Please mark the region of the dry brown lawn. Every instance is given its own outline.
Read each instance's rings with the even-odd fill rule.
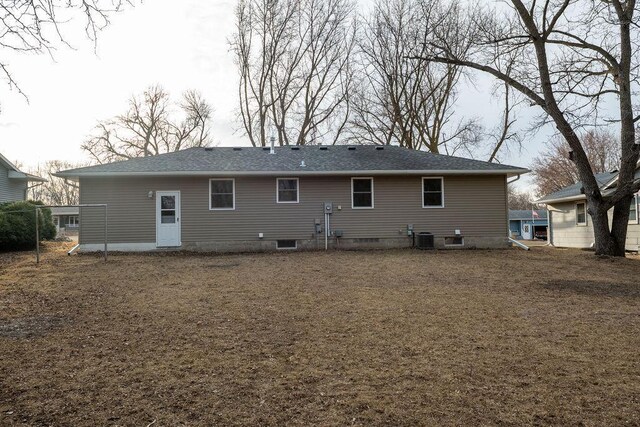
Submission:
[[[93,255],[67,257],[61,247],[50,245],[38,267],[31,254],[0,254],[0,425],[59,426],[302,425],[640,425],[640,259],[600,259],[587,252],[536,248],[532,251],[436,251],[323,252],[231,255],[176,254],[111,256],[108,263]]]

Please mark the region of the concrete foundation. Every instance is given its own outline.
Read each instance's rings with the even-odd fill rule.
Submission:
[[[131,251],[178,250],[202,252],[218,252],[223,253],[279,251],[285,252],[299,250],[325,250],[325,240],[319,237],[318,241],[314,239],[296,240],[296,249],[278,249],[276,240],[235,241],[197,242],[184,242],[181,247],[173,248],[156,248],[154,243],[125,244],[119,243],[109,243],[108,249],[112,251]],[[331,237],[328,242],[328,249],[334,250],[339,249],[343,250],[408,248],[412,246],[412,237],[386,238],[365,238],[355,239],[339,238]],[[463,245],[446,245],[444,237],[435,237],[434,244],[436,249],[504,249],[510,246],[506,236],[501,238],[489,237],[464,237]],[[84,252],[101,251],[105,248],[103,244],[82,244],[79,249]]]

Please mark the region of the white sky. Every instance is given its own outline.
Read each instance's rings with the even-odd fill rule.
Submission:
[[[110,118],[126,110],[128,98],[155,83],[161,84],[177,99],[185,89],[198,89],[215,109],[212,130],[215,142],[224,146],[250,144],[241,136],[235,119],[237,74],[227,42],[234,29],[233,12],[236,0],[215,1],[181,0],[147,0],[146,2],[112,18],[112,25],[99,35],[97,53],[90,42],[74,37],[74,50],[60,46],[53,59],[46,55],[22,55],[11,58],[9,64],[12,72],[29,99],[28,103],[21,95],[0,82],[0,152],[12,161],[18,161],[27,168],[48,160],[56,159],[74,161],[87,160],[80,146],[98,121]],[[458,103],[461,114],[480,117],[488,128],[492,127],[500,115],[500,102],[488,96],[492,81],[485,77],[479,77],[461,90]],[[541,147],[545,134],[525,137],[525,151],[511,154],[504,163],[527,167]],[[523,178],[521,187],[529,182]]]

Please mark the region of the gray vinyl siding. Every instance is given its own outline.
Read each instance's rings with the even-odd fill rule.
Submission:
[[[576,206],[577,202],[573,202],[557,203],[549,205],[549,209],[553,210],[551,218],[551,226],[553,229],[553,245],[558,247],[581,248],[590,248],[594,240],[594,234],[591,217],[587,214],[587,225],[576,225]],[[637,221],[629,224],[626,242],[627,249],[632,250],[637,250],[640,246],[640,225]],[[612,211],[610,211],[609,215],[611,223]]]
[[[27,186],[27,182],[23,180],[10,179],[8,176],[9,170],[2,164],[0,164],[0,203],[18,201],[24,200],[25,198]]]
[[[408,224],[413,224],[416,232],[427,231],[439,236],[452,236],[455,229],[460,229],[465,237],[507,237],[506,178],[505,176],[444,176],[444,208],[422,208],[422,176],[374,176],[374,209],[351,209],[351,177],[299,177],[299,204],[276,204],[276,177],[235,177],[235,210],[218,211],[209,209],[209,178],[196,177],[154,178],[80,178],[80,203],[108,203],[108,234],[110,243],[152,243],[156,241],[155,191],[181,191],[181,207],[182,243],[258,240],[258,233],[264,233],[264,240],[289,239],[310,239],[314,237],[314,219],[323,222],[323,202],[334,202],[334,212],[331,218],[331,230],[343,230],[344,238],[398,238],[406,235]],[[102,243],[103,237],[102,208],[81,208],[80,243]],[[149,190],[154,192],[154,198],[148,198]]]

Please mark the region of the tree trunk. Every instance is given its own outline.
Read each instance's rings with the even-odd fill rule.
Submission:
[[[625,256],[626,235],[629,216],[629,212],[630,198],[626,198],[615,205],[612,223],[610,228],[608,212],[603,205],[591,203],[588,210],[592,220],[594,236],[594,247],[596,255],[623,257]]]
[[[625,257],[626,240],[628,225],[629,222],[630,206],[633,196],[627,196],[614,205],[613,217],[611,230],[611,234],[615,244],[615,252],[609,255]]]

